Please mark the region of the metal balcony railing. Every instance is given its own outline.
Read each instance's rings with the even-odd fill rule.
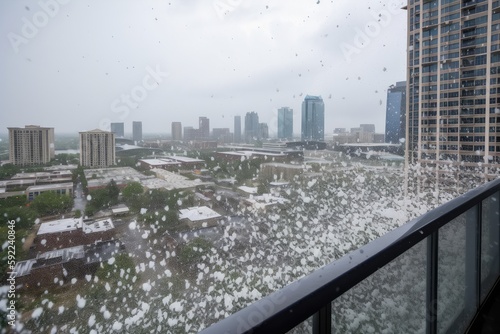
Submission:
[[[355,251],[241,310],[201,332],[205,334],[244,333],[332,333],[359,332],[430,333],[464,333],[500,278],[500,178],[473,190],[388,233]]]

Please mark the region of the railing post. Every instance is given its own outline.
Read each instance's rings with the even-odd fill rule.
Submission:
[[[482,206],[481,203],[470,209],[465,215],[466,221],[466,245],[465,268],[465,309],[466,315],[475,314],[480,305],[480,268],[481,262],[480,258],[481,254],[481,228]]]
[[[313,334],[332,334],[332,314],[331,309],[332,311],[331,303],[328,304],[321,308],[313,317]]]
[[[437,334],[438,288],[438,231],[436,231],[427,238],[427,283],[426,288],[427,292],[426,301],[426,334]]]

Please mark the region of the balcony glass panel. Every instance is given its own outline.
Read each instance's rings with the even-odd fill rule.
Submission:
[[[497,193],[483,201],[482,208],[482,227],[481,250],[481,301],[483,301],[493,286],[498,275],[500,275],[500,258],[499,254],[500,248],[500,220],[499,216],[500,200],[500,194]]]
[[[337,333],[425,333],[426,323],[426,239],[415,246],[332,302],[332,332]]]
[[[471,240],[474,240],[474,229],[476,217],[477,207],[474,207],[450,222],[439,230],[438,263],[438,304],[437,315],[438,333],[442,333],[455,332],[459,333],[464,331],[474,315],[475,307],[475,300],[467,300],[470,295],[470,290],[466,290],[467,283],[471,283],[466,276],[466,261],[471,259],[467,257],[467,251],[471,251],[475,256],[475,243],[471,244]],[[468,232],[470,233],[469,238],[466,238]],[[473,311],[469,311],[472,307]]]

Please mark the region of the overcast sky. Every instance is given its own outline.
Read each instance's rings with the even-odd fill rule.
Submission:
[[[159,132],[170,133],[172,121],[181,121],[183,126],[198,126],[198,116],[210,117],[210,127],[228,127],[233,131],[233,116],[256,110],[262,122],[267,122],[271,133],[277,133],[277,108],[288,106],[294,109],[294,133],[300,133],[301,102],[306,95],[321,95],[325,103],[325,132],[330,133],[337,127],[355,127],[362,123],[375,123],[377,132],[384,132],[385,122],[386,90],[392,84],[406,79],[406,12],[400,9],[407,1],[350,1],[346,0],[322,1],[204,0],[47,0],[35,1],[7,0],[0,3],[0,133],[6,133],[6,127],[33,124],[54,127],[56,134],[83,131],[97,128],[109,129],[109,122],[125,122],[125,132],[131,132],[133,121],[143,121],[143,133]]]

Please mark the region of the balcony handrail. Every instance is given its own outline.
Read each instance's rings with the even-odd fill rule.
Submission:
[[[203,330],[201,334],[285,333],[319,312],[324,307],[387,264],[432,234],[451,221],[500,190],[500,177],[474,189],[385,234],[362,247],[345,255],[308,275],[261,299],[241,310]]]

